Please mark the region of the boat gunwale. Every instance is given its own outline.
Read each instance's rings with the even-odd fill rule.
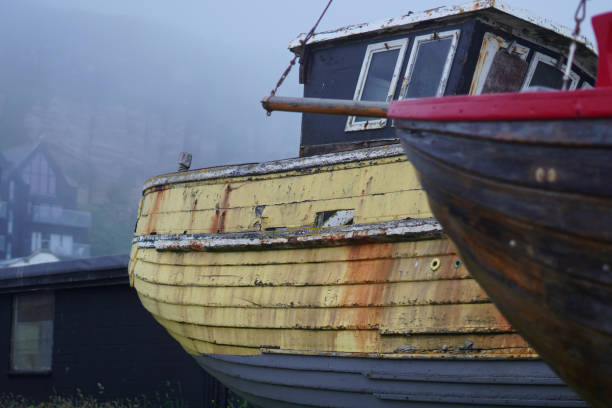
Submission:
[[[338,152],[312,156],[283,159],[265,162],[230,165],[192,170],[185,172],[177,172],[164,174],[148,179],[143,186],[143,196],[152,188],[161,188],[168,185],[216,179],[250,176],[285,172],[295,170],[303,170],[315,167],[386,158],[405,155],[399,143],[349,151]]]
[[[415,219],[411,218],[370,224],[359,224],[346,226],[321,228],[307,227],[292,230],[272,231],[257,231],[203,234],[165,234],[141,235],[133,238],[132,243],[137,245],[138,249],[145,248],[155,249],[159,251],[177,251],[186,252],[246,250],[255,249],[288,249],[308,247],[336,246],[376,242],[384,242],[409,241],[439,238],[443,236],[442,228],[436,219],[432,218]]]

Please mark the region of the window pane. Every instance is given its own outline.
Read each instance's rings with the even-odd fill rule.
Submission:
[[[398,56],[400,51],[399,49],[389,50],[390,51],[375,52],[372,56],[370,63],[368,72],[360,100],[377,101],[386,101],[389,91]],[[361,117],[357,115],[355,122],[371,120],[378,120],[378,118]]]
[[[12,369],[24,371],[43,371],[51,369],[54,305],[52,293],[37,293],[25,295],[16,295],[14,299],[14,318],[11,353]]]
[[[417,55],[410,76],[410,81],[406,93],[403,97],[410,98],[427,97],[436,96],[441,81],[445,63],[451,47],[453,39],[452,37],[439,40],[432,40],[420,43],[418,47]]]
[[[537,65],[529,86],[541,86],[556,89],[561,89],[563,81],[563,72],[552,66],[543,62],[539,62]]]
[[[389,91],[398,55],[399,55],[399,49],[374,53],[372,56],[364,88],[362,93],[361,100],[378,101],[386,101]]]

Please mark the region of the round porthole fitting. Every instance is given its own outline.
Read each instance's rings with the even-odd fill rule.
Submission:
[[[458,259],[456,261],[455,259],[454,266],[456,269],[460,267],[461,267],[462,263],[462,261]]]
[[[439,259],[438,258],[434,258],[431,262],[430,264],[430,268],[432,271],[436,271],[440,266],[441,263]]]

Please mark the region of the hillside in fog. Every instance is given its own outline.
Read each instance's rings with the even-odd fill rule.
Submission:
[[[93,227],[90,234],[93,255],[127,251],[141,187],[145,179],[154,175],[175,170],[178,153],[189,150],[194,156],[194,166],[199,167],[246,159],[237,153],[236,146],[248,147],[250,132],[247,124],[228,123],[227,117],[219,114],[223,107],[216,106],[228,92],[228,84],[218,79],[220,57],[207,52],[207,44],[216,39],[199,37],[175,28],[135,18],[42,6],[27,2],[7,2],[0,5],[0,54],[3,58],[0,70],[0,148],[34,144],[44,140],[72,183],[78,187],[79,207],[93,212]],[[288,150],[297,152],[297,144]]]

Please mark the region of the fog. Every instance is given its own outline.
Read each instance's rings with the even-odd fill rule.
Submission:
[[[263,161],[297,156],[299,146],[300,114],[278,113],[268,118],[258,103],[273,87],[292,56],[287,47],[289,41],[310,28],[328,1],[324,0],[311,1],[209,2],[194,0],[12,0],[0,4],[0,138],[0,149],[45,143],[71,183],[78,188],[78,207],[93,214],[93,225],[90,234],[93,255],[128,251],[140,190],[147,177],[176,170],[178,154],[183,150],[193,154],[192,169],[231,163]],[[413,2],[394,0],[379,2],[356,0],[335,0],[321,24],[318,31],[363,22],[374,21],[451,3],[443,0]],[[577,1],[521,1],[510,3],[572,28]],[[279,95],[300,96],[302,92],[295,69],[280,88]],[[603,0],[592,0],[587,3],[588,18],[610,6]],[[588,19],[583,25],[583,32],[594,42]]]

